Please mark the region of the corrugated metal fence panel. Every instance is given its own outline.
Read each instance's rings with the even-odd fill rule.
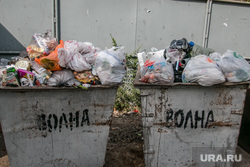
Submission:
[[[192,40],[198,43],[202,43],[204,25],[205,19],[205,15],[206,3],[201,1],[163,0],[154,0],[156,1],[148,0],[139,0],[138,3],[137,33],[136,36],[137,48],[142,44],[144,49],[150,51],[151,47],[155,47],[159,49],[164,49],[169,46],[172,40],[176,39],[180,39],[184,37],[189,41]]]
[[[74,0],[76,1],[60,0],[61,20],[61,38],[64,40],[72,40],[72,39],[84,42],[87,41],[92,42],[95,46],[100,47],[103,49],[112,47],[112,42],[110,34],[114,37],[118,44],[126,46],[126,52],[132,52],[135,45],[135,38],[136,16],[137,3],[136,0],[97,0],[93,1],[87,0]]]
[[[61,31],[62,39],[65,40],[75,39],[79,41],[88,41],[93,42],[93,44],[102,48],[112,46],[110,35],[111,33],[118,43],[126,46],[126,51],[131,52],[142,45],[142,49],[150,50],[153,46],[159,49],[163,49],[170,44],[173,39],[180,39],[185,37],[189,40],[194,40],[201,44],[203,34],[206,3],[194,1],[182,1],[160,0],[154,1],[146,0],[123,0],[117,1],[113,0],[103,1],[74,1],[74,3],[65,0],[60,1],[61,19]],[[187,13],[189,17],[186,17]]]
[[[31,40],[32,36],[35,32],[44,32],[49,29],[53,30],[52,29],[52,16],[53,18],[52,11],[52,0],[20,0],[16,1],[10,0],[1,0],[0,3],[0,51],[20,51],[24,49],[28,46]]]
[[[6,146],[10,161],[10,166],[15,166],[26,167],[30,166],[43,167],[57,166],[64,167],[100,167],[104,165],[104,160],[106,151],[106,147],[109,133],[109,124],[113,109],[117,87],[103,89],[95,88],[89,90],[69,89],[51,89],[35,90],[37,89],[24,90],[20,89],[8,90],[0,89],[0,119],[2,126]]]
[[[222,54],[226,52],[227,49],[233,50],[245,57],[250,57],[249,51],[250,43],[250,32],[249,34],[250,26],[250,5],[233,4],[227,3],[223,3],[213,2],[212,9],[211,24],[209,38],[209,46],[217,51]]]

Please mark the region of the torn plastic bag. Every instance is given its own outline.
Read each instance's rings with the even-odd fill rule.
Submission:
[[[64,69],[60,71],[57,71],[53,72],[51,77],[49,79],[48,78],[47,85],[52,86],[72,86],[76,84],[80,85],[80,82],[76,80],[75,76],[71,70]]]
[[[33,60],[38,57],[38,58],[44,56],[44,55],[48,55],[55,49],[58,44],[57,39],[51,36],[51,31],[47,31],[46,33],[35,33],[32,37],[31,43],[30,44],[26,49],[28,53],[30,60]]]
[[[227,50],[222,56],[218,53],[213,53],[210,57],[217,62],[217,63],[222,70],[228,82],[239,82],[246,81],[250,80],[250,66],[248,62],[239,54],[233,51],[229,50]]]
[[[160,58],[153,61],[149,60],[145,62],[142,72],[142,73],[140,81],[142,82],[157,83],[173,83],[174,81],[174,73],[173,68],[171,63],[167,62],[166,61],[164,58]]]
[[[99,48],[95,48],[92,43],[88,42],[78,42],[74,40],[69,40],[64,43],[64,48],[62,48],[58,50],[58,54],[59,62],[60,66],[79,72],[91,69],[95,62],[96,52],[97,54],[100,50]]]
[[[205,86],[211,86],[217,84],[219,84],[225,82],[225,78],[221,70],[214,61],[209,58],[208,56],[204,55],[199,55],[195,57],[192,57],[188,62],[182,74],[182,81],[185,82],[198,82],[200,85]]]
[[[97,76],[99,77],[102,84],[107,85],[112,85],[116,84],[121,83],[126,73],[126,67],[124,50],[124,46],[120,47],[113,47],[109,49],[99,52],[96,57],[95,68]]]

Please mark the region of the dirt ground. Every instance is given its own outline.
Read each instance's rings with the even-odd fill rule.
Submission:
[[[0,167],[9,167],[9,162],[6,149],[3,136],[1,128],[1,124],[0,126]]]
[[[105,163],[104,167],[144,167],[143,143],[141,114],[137,113],[131,113],[133,114],[121,115],[118,117],[113,117],[108,141],[106,154]],[[0,130],[0,167],[9,167],[9,162],[2,134]]]
[[[138,113],[135,113],[127,115],[123,115],[119,117],[113,117],[110,134],[109,135],[109,139],[108,141],[106,154],[105,163],[104,167],[144,167],[143,143],[142,124],[141,115]]]

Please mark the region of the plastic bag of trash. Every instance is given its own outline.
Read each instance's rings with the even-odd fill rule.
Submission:
[[[85,84],[87,83],[93,85],[101,84],[100,79],[99,80],[98,76],[93,75],[91,70],[87,70],[89,71],[78,72],[74,71],[75,78],[82,83],[86,83]]]
[[[52,86],[73,86],[75,84],[79,84],[79,81],[76,80],[75,76],[71,70],[64,69],[60,71],[56,71],[52,73],[52,76],[48,79],[47,84],[47,85]]]
[[[228,82],[239,82],[246,81],[250,80],[250,66],[248,62],[239,54],[233,51],[229,50],[228,50],[221,56],[219,53],[215,53],[211,54],[210,58],[217,62],[217,63],[222,70]]]
[[[55,49],[58,44],[57,39],[51,36],[51,31],[47,31],[46,33],[35,33],[32,37],[31,43],[30,44],[26,49],[28,53],[30,60],[34,60],[35,58],[45,56],[43,55],[48,55]]]
[[[169,48],[172,49],[187,50],[189,46],[188,47],[188,42],[186,38],[183,38],[179,40],[173,40],[170,44]]]
[[[157,51],[159,50],[153,47],[151,48],[151,52],[148,52],[146,56],[147,59],[156,59],[163,58],[164,54],[164,49]]]
[[[64,44],[65,43],[61,40],[60,39],[60,44],[58,45],[57,46],[54,51],[49,54],[48,56],[44,56],[39,58],[35,58],[35,61],[49,71],[53,71],[62,70],[62,69],[59,64],[58,53],[58,49],[63,48]]]
[[[146,60],[146,53],[144,52],[139,52],[141,53],[137,53],[138,61],[139,65],[140,75],[142,75],[143,67]]]
[[[166,53],[165,58],[166,56],[166,61],[172,64],[175,64],[176,62],[180,62],[185,58],[186,54],[186,52],[178,50],[179,49],[174,49],[168,48],[167,50],[166,48]]]
[[[142,75],[144,68],[143,70],[144,63],[147,61],[145,60],[149,60],[153,61],[157,59],[165,57],[164,56],[164,51],[166,50],[162,50],[158,51],[158,49],[154,47],[152,47],[151,50],[151,52],[145,53],[144,51],[139,53],[137,53],[138,60],[140,68],[141,75]]]
[[[219,65],[218,63],[221,61],[221,57],[222,58],[220,53],[216,52],[215,52],[211,54],[210,53],[209,58],[214,61]]]
[[[78,42],[74,40],[69,40],[64,43],[64,48],[59,49],[58,54],[59,62],[60,66],[71,69],[75,71],[79,72],[91,69],[95,62],[96,55],[100,50],[99,48],[95,48],[92,43],[88,42]]]
[[[96,57],[95,66],[96,73],[100,79],[101,83],[105,85],[112,85],[116,84],[121,83],[126,73],[126,67],[124,50],[124,46],[120,46],[122,47],[113,47],[109,49],[104,50],[98,53]]]
[[[185,82],[198,82],[200,85],[205,86],[211,86],[217,84],[219,84],[225,82],[225,78],[223,74],[221,69],[217,66],[216,62],[210,59],[208,56],[204,55],[197,55],[199,56],[192,57],[188,62],[182,74],[182,81]]]
[[[205,55],[209,56],[210,54],[215,52],[214,50],[210,48],[206,48],[194,43],[191,41],[189,44],[190,48],[191,46],[191,50],[190,54],[192,58],[193,57],[199,55]]]
[[[157,83],[173,83],[174,81],[174,73],[173,68],[171,63],[167,62],[166,61],[164,58],[159,58],[154,61],[150,60],[148,60],[145,62],[142,72],[143,70],[140,81],[142,82]]]

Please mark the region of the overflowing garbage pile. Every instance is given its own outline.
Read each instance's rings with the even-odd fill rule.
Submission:
[[[184,38],[179,40],[173,40],[170,44],[170,46],[165,49],[159,50],[155,48],[151,48],[151,52],[145,53],[146,52],[141,52],[137,54],[139,62],[140,70],[140,81],[150,83],[167,83],[180,82],[189,83],[197,82],[203,86],[211,86],[216,84],[220,84],[226,82],[241,82],[250,80],[250,66],[248,62],[240,55],[234,51],[228,50],[222,55],[212,49],[203,47],[191,41],[189,42]]]
[[[23,52],[18,56],[14,57],[10,60],[2,58],[0,62],[0,86],[71,86],[85,88],[89,87],[91,85],[103,84],[104,85],[113,85],[121,83],[126,73],[126,68],[124,48],[123,46],[119,47],[112,47],[112,48],[103,50],[95,46],[89,42],[79,42],[75,40],[64,41],[60,40],[59,42],[48,32],[44,33],[35,33],[32,38],[30,45],[26,48],[27,52]]]

